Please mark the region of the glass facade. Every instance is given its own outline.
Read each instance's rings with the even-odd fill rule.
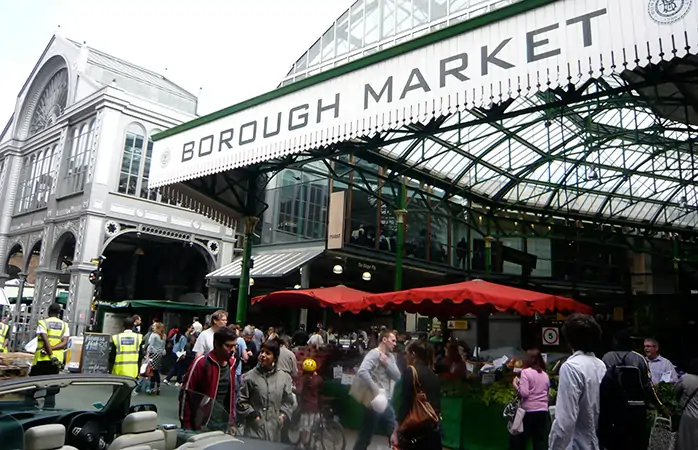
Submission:
[[[435,30],[469,19],[522,0],[358,0],[333,23],[333,24],[293,65],[290,71],[281,84],[289,84],[295,81],[404,42]]]
[[[578,227],[553,220],[550,225],[541,225],[539,218],[506,211],[492,213],[474,204],[459,205],[443,201],[444,192],[434,187],[408,179],[404,190],[406,194],[405,205],[407,209],[404,252],[408,265],[410,260],[425,262],[444,269],[449,267],[472,272],[473,277],[485,271],[485,236],[492,236],[491,274],[554,279],[566,282],[588,282],[621,285],[627,281],[627,249],[599,243],[598,229]],[[345,191],[348,205],[346,219],[345,246],[370,249],[395,255],[397,243],[397,223],[394,211],[400,207],[399,197],[401,190],[400,178],[388,169],[363,160],[355,155],[344,155],[335,162],[336,179],[333,183],[333,191]],[[536,258],[535,268],[524,261],[532,256]]]
[[[82,192],[84,188],[91,157],[95,144],[95,128],[96,122],[94,118],[89,121],[75,126],[69,130],[69,134],[70,138],[66,140],[65,144],[61,182],[59,190],[59,196],[64,196]]]
[[[145,129],[140,125],[135,123],[128,126],[125,136],[124,148],[119,175],[118,187],[117,189],[119,193],[154,201],[162,201],[167,202],[158,191],[157,189],[148,189],[148,179],[153,149],[153,142],[150,138],[161,130],[152,130],[148,135],[147,140]]]
[[[24,157],[20,177],[17,198],[15,202],[15,214],[20,214],[29,211],[46,207],[49,195],[52,188],[56,170],[54,166],[58,158],[57,151],[57,144],[52,144],[43,149],[39,150],[30,155]]]
[[[268,207],[257,226],[257,244],[275,244],[308,241],[321,241],[326,238],[327,228],[327,212],[329,197],[329,180],[327,176],[319,175],[315,172],[287,169],[278,174],[270,183],[271,188],[266,190],[266,200]]]

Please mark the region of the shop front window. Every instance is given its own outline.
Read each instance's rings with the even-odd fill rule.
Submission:
[[[264,217],[263,223],[260,227],[263,234],[262,241],[267,244],[289,242],[296,242],[306,240],[320,240],[325,238],[329,189],[329,178],[306,174],[300,171],[286,170],[281,175],[280,186],[267,192],[267,201],[270,207]],[[278,211],[274,219],[273,217],[274,211]]]
[[[379,208],[381,208],[380,202],[376,194],[379,188],[378,177],[372,174],[379,173],[380,167],[357,158],[354,163],[363,170],[354,171],[352,187],[351,222],[350,231],[350,244],[366,247],[375,248],[377,240]]]
[[[430,226],[429,257],[429,261],[435,263],[444,264],[448,264],[449,230],[449,218],[446,211],[441,208],[436,208],[435,212],[430,215],[429,228]]]

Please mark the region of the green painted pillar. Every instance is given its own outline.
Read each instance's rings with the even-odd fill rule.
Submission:
[[[397,218],[397,228],[396,251],[395,267],[394,290],[398,291],[402,289],[403,263],[404,243],[405,225],[405,218],[407,211],[403,209],[400,209],[395,211]]]
[[[492,236],[487,236],[484,238],[485,244],[485,274],[488,278],[491,274],[492,251],[491,242],[493,238]]]
[[[255,227],[259,219],[256,217],[244,217],[244,236],[242,260],[242,269],[239,284],[236,317],[236,322],[244,326],[246,324],[250,285],[250,266],[253,237]]]
[[[398,203],[399,209],[395,211],[397,223],[396,256],[395,265],[394,291],[398,291],[403,289],[402,285],[403,275],[403,261],[405,230],[405,218],[407,213],[406,206],[406,187],[403,180],[400,191],[400,198]],[[404,312],[395,312],[393,316],[393,328],[401,332],[405,330]]]
[[[675,293],[679,293],[680,289],[680,272],[679,263],[681,259],[680,256],[680,244],[678,236],[673,237],[673,265],[674,275]]]

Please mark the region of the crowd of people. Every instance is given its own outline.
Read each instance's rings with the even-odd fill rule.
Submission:
[[[321,324],[310,334],[301,326],[291,337],[281,329],[269,328],[266,333],[253,326],[228,325],[226,311],[215,311],[206,327],[196,319],[185,330],[175,326],[166,336],[163,324],[156,320],[142,340],[137,332],[141,321],[137,316],[125,320],[124,332],[114,337],[111,361],[114,373],[138,378],[137,391],[157,395],[160,391],[162,363],[169,354],[174,360],[162,382],[180,386],[179,410],[182,427],[191,430],[220,429],[265,440],[278,441],[287,439],[288,427],[295,411],[299,412],[302,443],[307,442],[309,431],[320,410],[320,390],[323,380],[317,373],[317,362],[309,358],[298,364],[292,347],[308,345],[318,347],[337,340],[331,329],[324,330]],[[526,351],[522,369],[513,382],[523,412],[521,432],[512,433],[510,443],[511,450],[525,449],[530,441],[534,450],[612,450],[647,449],[650,437],[646,424],[649,407],[666,412],[654,388],[661,381],[674,383],[682,410],[682,421],[677,437],[679,450],[698,449],[698,359],[692,361],[686,374],[679,377],[672,363],[660,355],[658,341],[651,339],[644,340],[645,355],[633,351],[630,332],[623,330],[614,336],[614,349],[599,358],[593,353],[601,344],[601,328],[592,316],[577,314],[566,319],[562,332],[573,353],[560,365],[554,419],[550,423],[549,404],[551,383],[543,356],[538,349]],[[392,432],[390,443],[397,449],[441,448],[440,387],[438,372],[469,376],[467,345],[453,341],[435,346],[426,339],[413,339],[384,328],[378,333],[355,332],[358,341],[369,341],[349,393],[364,406],[364,417],[353,449],[367,449],[382,423]],[[393,410],[391,398],[400,395],[398,411]],[[418,407],[422,412],[418,421],[414,412]],[[399,380],[402,388],[396,392]]]

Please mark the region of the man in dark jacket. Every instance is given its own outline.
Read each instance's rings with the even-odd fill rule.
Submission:
[[[183,381],[182,388],[179,395],[179,411],[182,428],[192,430],[211,430],[232,431],[235,421],[235,359],[233,355],[235,351],[237,336],[232,328],[222,327],[213,334],[214,349],[206,355],[198,355],[191,365]]]
[[[608,450],[618,450],[647,449],[649,442],[649,435],[646,430],[646,420],[648,407],[651,403],[661,408],[662,404],[655,391],[652,383],[648,364],[644,356],[632,350],[632,342],[630,330],[621,330],[614,337],[614,351],[608,352],[602,359],[608,370],[601,383],[600,396],[599,437],[601,446]]]

